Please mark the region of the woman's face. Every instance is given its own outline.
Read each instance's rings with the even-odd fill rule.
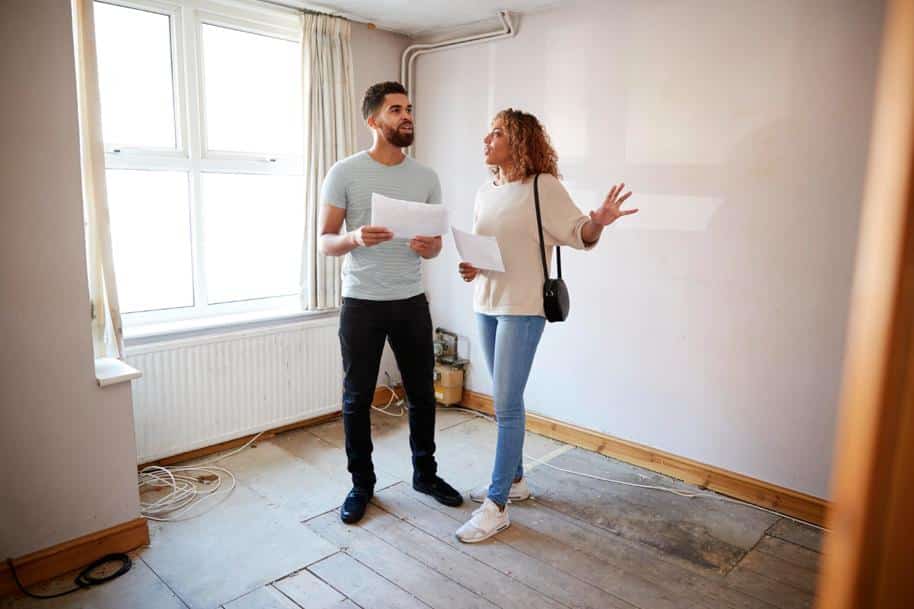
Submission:
[[[501,118],[496,118],[492,125],[490,132],[484,137],[484,152],[486,164],[492,166],[504,166],[510,160],[511,156],[508,137],[504,128],[504,124]]]

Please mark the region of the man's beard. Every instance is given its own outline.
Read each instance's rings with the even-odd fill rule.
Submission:
[[[414,137],[414,132],[406,133],[400,132],[399,130],[382,123],[381,127],[384,138],[390,143],[395,146],[401,148],[409,147],[413,143]]]

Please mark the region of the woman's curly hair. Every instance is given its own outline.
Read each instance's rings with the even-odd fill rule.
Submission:
[[[562,177],[558,174],[557,155],[543,126],[534,115],[512,108],[508,108],[499,112],[493,120],[502,119],[509,142],[513,164],[510,175],[502,176],[508,181],[512,181],[543,173],[552,175],[558,178]],[[498,167],[492,167],[493,173],[498,174]]]

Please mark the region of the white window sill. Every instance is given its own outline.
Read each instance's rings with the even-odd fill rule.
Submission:
[[[125,328],[125,343],[127,347],[159,342],[168,340],[186,338],[234,330],[251,329],[299,321],[309,321],[338,315],[338,309],[322,311],[305,311],[289,309],[253,312],[162,323],[150,324]]]
[[[100,388],[130,381],[141,377],[143,373],[125,362],[115,358],[99,358],[95,360],[95,371],[97,382]]]

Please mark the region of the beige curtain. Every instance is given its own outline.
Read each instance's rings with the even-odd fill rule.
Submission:
[[[335,162],[354,153],[355,139],[353,77],[350,38],[350,23],[344,19],[318,14],[305,14],[303,28],[303,74],[305,126],[306,217],[302,261],[302,306],[309,311],[336,308],[340,303],[341,257],[326,257],[319,253],[318,246],[320,203],[320,189],[326,173]]]
[[[92,333],[96,357],[116,357],[122,359],[124,355],[123,332],[117,294],[106,191],[104,150],[102,137],[100,100],[94,28],[93,0],[72,0],[77,78],[83,196],[87,221],[87,250],[90,294],[92,314]]]

